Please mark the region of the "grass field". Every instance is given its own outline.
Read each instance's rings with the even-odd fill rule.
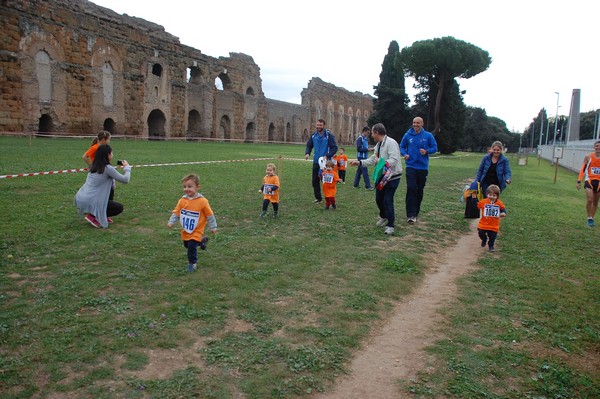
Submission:
[[[395,237],[387,237],[374,224],[377,215],[372,191],[352,189],[353,168],[348,173],[348,184],[338,187],[338,210],[328,212],[312,204],[311,163],[288,158],[303,158],[302,146],[192,142],[155,142],[112,139],[115,159],[126,159],[134,165],[230,160],[246,161],[184,165],[133,167],[131,184],[116,186],[115,197],[126,209],[107,230],[95,229],[78,217],[72,199],[86,177],[81,173],[0,179],[0,398],[295,398],[326,390],[348,365],[354,350],[386,320],[394,304],[409,295],[429,266],[426,255],[450,245],[469,228],[459,200],[463,185],[473,179],[481,154],[460,154],[432,159],[420,223],[409,227],[403,223],[405,184],[403,180],[396,196],[398,222]],[[405,397],[508,398],[600,398],[600,300],[598,230],[585,227],[584,194],[575,189],[576,175],[561,169],[554,185],[554,169],[546,162],[531,158],[525,167],[512,160],[513,182],[501,197],[508,209],[497,243],[497,252],[481,257],[478,270],[461,281],[461,297],[445,309],[448,322],[439,326],[445,338],[429,348],[437,360],[418,379],[397,383]],[[201,176],[201,191],[209,200],[218,220],[219,232],[199,255],[199,271],[186,274],[187,261],[178,230],[165,228],[169,215],[182,193],[180,178],[191,171]],[[0,175],[83,168],[81,156],[92,140],[0,137]],[[274,158],[282,181],[280,218],[259,218],[262,197],[258,193],[267,161],[253,158]],[[480,250],[476,237],[473,250]]]

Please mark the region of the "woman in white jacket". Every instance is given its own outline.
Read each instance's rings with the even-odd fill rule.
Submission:
[[[400,152],[398,143],[392,138],[388,136],[385,128],[383,124],[379,123],[372,126],[371,133],[373,140],[377,143],[374,149],[374,153],[369,158],[362,160],[352,160],[351,165],[369,166],[378,164],[382,158],[385,163],[384,172],[379,180],[374,182],[376,195],[376,203],[379,210],[379,218],[375,224],[381,227],[385,226],[384,233],[390,235],[394,233],[395,212],[394,205],[394,195],[399,185],[402,174],[402,168]]]

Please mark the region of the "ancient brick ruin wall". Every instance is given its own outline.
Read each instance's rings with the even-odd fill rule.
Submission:
[[[121,15],[85,0],[57,0],[51,1],[4,0],[0,5],[3,28],[0,35],[0,131],[40,131],[90,135],[102,129],[109,129],[114,133],[150,137],[201,137],[228,140],[297,142],[306,140],[317,118],[323,117],[342,143],[351,143],[372,111],[372,96],[354,93],[314,78],[303,91],[301,105],[264,98],[259,68],[250,55],[231,53],[229,57],[210,57],[191,47],[181,44],[178,38],[164,31],[162,26],[138,18]],[[223,84],[223,90],[216,89],[215,82],[217,76]]]

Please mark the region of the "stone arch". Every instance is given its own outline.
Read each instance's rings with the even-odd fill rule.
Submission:
[[[329,101],[327,107],[326,127],[327,126],[328,126],[332,129],[334,129],[335,125],[335,117],[334,112],[335,114],[333,101]]]
[[[302,133],[301,138],[303,142],[307,142],[309,138],[309,134],[308,129],[305,128]]]
[[[245,142],[254,142],[255,140],[255,134],[256,130],[254,122],[250,122],[246,125]]]
[[[227,90],[231,90],[232,88],[232,83],[231,79],[228,74],[226,69],[225,69],[220,73],[219,73],[217,77],[222,83],[222,88],[224,91]]]
[[[268,136],[267,141],[269,141],[270,142],[275,141],[276,133],[276,128],[274,123],[272,121],[269,125],[268,132]]]
[[[346,132],[344,136],[347,138],[348,142],[349,142],[351,134],[355,130],[354,117],[354,112],[352,107],[351,106],[348,110],[347,117],[347,128]]]
[[[166,124],[166,119],[164,113],[158,109],[154,109],[149,115],[147,120],[148,126],[148,138],[151,140],[161,140],[165,138],[166,134],[165,128]]]
[[[103,103],[105,107],[114,107],[114,81],[113,68],[110,62],[105,62],[102,68],[102,81],[103,99],[104,99]]]
[[[111,118],[106,118],[104,121],[103,126],[103,130],[108,131],[112,135],[116,134],[116,125],[115,121]]]
[[[343,124],[345,113],[345,109],[344,105],[339,105],[338,108],[339,119],[339,123],[337,129],[340,133],[343,131]]]
[[[253,96],[255,96],[255,92],[253,88],[250,85],[246,90],[246,95]]]
[[[40,50],[35,54],[36,74],[38,85],[38,97],[39,101],[44,102],[51,102],[52,98],[52,79],[50,63],[50,57],[48,53],[44,50]]]
[[[314,107],[315,117],[315,121],[323,118],[323,105],[321,101],[317,99],[317,100],[314,101]]]
[[[228,115],[223,115],[221,118],[219,125],[219,129],[220,135],[223,139],[228,140],[232,139],[231,138],[231,121]]]
[[[187,68],[187,82],[190,84],[197,85],[202,83],[203,79],[203,77],[201,69],[195,65],[193,65]]]
[[[200,136],[201,130],[201,115],[197,110],[193,109],[188,112],[187,137],[196,137]]]
[[[291,129],[291,125],[288,121],[285,126],[285,130],[284,141],[287,142],[293,141]]]
[[[161,64],[157,62],[152,65],[151,70],[152,75],[162,78],[163,72],[163,68]]]
[[[38,121],[38,129],[37,129],[39,133],[49,133],[53,131],[53,129],[54,123],[52,118],[49,114],[45,113],[40,116],[40,117]]]

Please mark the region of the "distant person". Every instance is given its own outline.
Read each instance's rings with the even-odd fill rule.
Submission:
[[[276,173],[276,166],[272,163],[268,163],[266,167],[266,175],[264,176],[262,185],[259,191],[263,196],[262,209],[259,217],[263,218],[267,216],[269,204],[272,204],[273,210],[273,217],[278,217],[279,201],[279,195],[280,183],[279,178]]]
[[[594,144],[594,152],[591,153],[585,156],[583,164],[578,177],[577,185],[577,189],[580,190],[582,181],[584,181],[584,186],[586,194],[587,225],[590,227],[595,227],[594,217],[597,210],[600,197],[600,141],[596,141]]]
[[[382,176],[374,184],[378,187],[375,191],[375,198],[379,213],[379,217],[375,225],[382,227],[385,226],[384,233],[391,236],[394,232],[395,215],[394,202],[394,195],[399,185],[402,174],[402,166],[398,144],[393,138],[389,137],[383,124],[377,122],[372,129],[372,137],[377,144],[374,149],[374,153],[369,158],[361,160],[351,161],[350,164],[358,167],[380,164],[385,164],[382,171]]]
[[[199,247],[203,250],[207,248],[208,237],[204,236],[204,231],[207,224],[213,234],[217,234],[217,225],[215,217],[207,199],[198,192],[200,185],[200,179],[198,175],[194,174],[190,174],[183,177],[182,181],[184,196],[180,198],[167,223],[167,228],[172,228],[175,223],[179,221],[182,228],[181,234],[184,246],[187,250],[188,263],[187,268],[187,272],[193,272],[197,270],[197,248]]]
[[[107,131],[100,131],[97,135],[93,140],[90,146],[82,156],[82,158],[87,165],[91,166],[94,160],[97,150],[99,146],[105,144],[109,144],[111,139],[111,134]]]
[[[123,159],[124,174],[119,173],[111,164],[113,157],[112,149],[107,143],[99,146],[95,154],[94,160],[89,169],[84,185],[80,188],[75,197],[74,202],[77,207],[79,215],[86,213],[85,218],[91,225],[97,228],[108,228],[109,223],[113,223],[111,217],[118,215],[123,212],[124,206],[120,203],[109,199],[114,180],[127,184],[130,180],[131,167],[127,161]]]
[[[511,184],[511,171],[508,158],[503,153],[503,145],[499,140],[492,143],[489,151],[482,159],[476,175],[476,179],[481,185],[482,192],[485,193],[488,187],[492,184],[497,185],[502,192],[510,182]]]
[[[338,147],[334,135],[329,130],[325,128],[325,119],[319,119],[316,123],[316,130],[307,141],[305,153],[305,159],[308,160],[311,153],[314,150],[312,172],[312,184],[315,200],[313,201],[316,205],[322,203],[321,186],[319,158],[323,157],[330,161],[338,150]]]
[[[369,144],[368,137],[371,130],[368,126],[364,126],[362,130],[361,136],[358,137],[356,142],[357,154],[357,160],[359,161],[367,159],[369,156]],[[359,165],[356,171],[353,184],[353,187],[360,188],[360,181],[362,176],[365,186],[366,190],[373,190],[369,177],[368,172],[368,167],[366,166]]]
[[[105,144],[109,144],[111,139],[111,135],[109,131],[102,131],[98,132],[97,136],[93,139],[92,143],[88,149],[83,155],[82,157],[84,161],[89,167],[93,163],[97,150],[99,146]],[[114,195],[115,184],[113,180],[113,182],[109,196],[109,200],[114,200]]]
[[[322,172],[322,178],[323,194],[325,197],[325,210],[329,210],[330,206],[334,211],[336,208],[336,201],[337,183],[341,181],[341,179],[338,174],[334,170],[334,162],[331,160],[327,160],[325,168]]]
[[[424,123],[422,117],[415,117],[412,123],[412,127],[406,132],[401,141],[400,146],[400,152],[405,161],[407,189],[406,196],[406,208],[407,222],[411,224],[417,222],[424,194],[424,189],[427,180],[429,163],[429,155],[437,152],[438,148],[434,136],[423,128]]]
[[[495,252],[495,242],[500,226],[500,220],[506,216],[506,209],[503,203],[499,200],[500,188],[496,185],[489,185],[486,191],[486,198],[478,202],[478,207],[481,211],[481,217],[478,226],[478,234],[481,241],[481,247],[485,247],[486,243],[489,245],[489,252]]]
[[[342,183],[345,184],[346,170],[348,162],[348,158],[343,147],[339,147],[339,154],[336,159],[336,161],[337,171]]]

